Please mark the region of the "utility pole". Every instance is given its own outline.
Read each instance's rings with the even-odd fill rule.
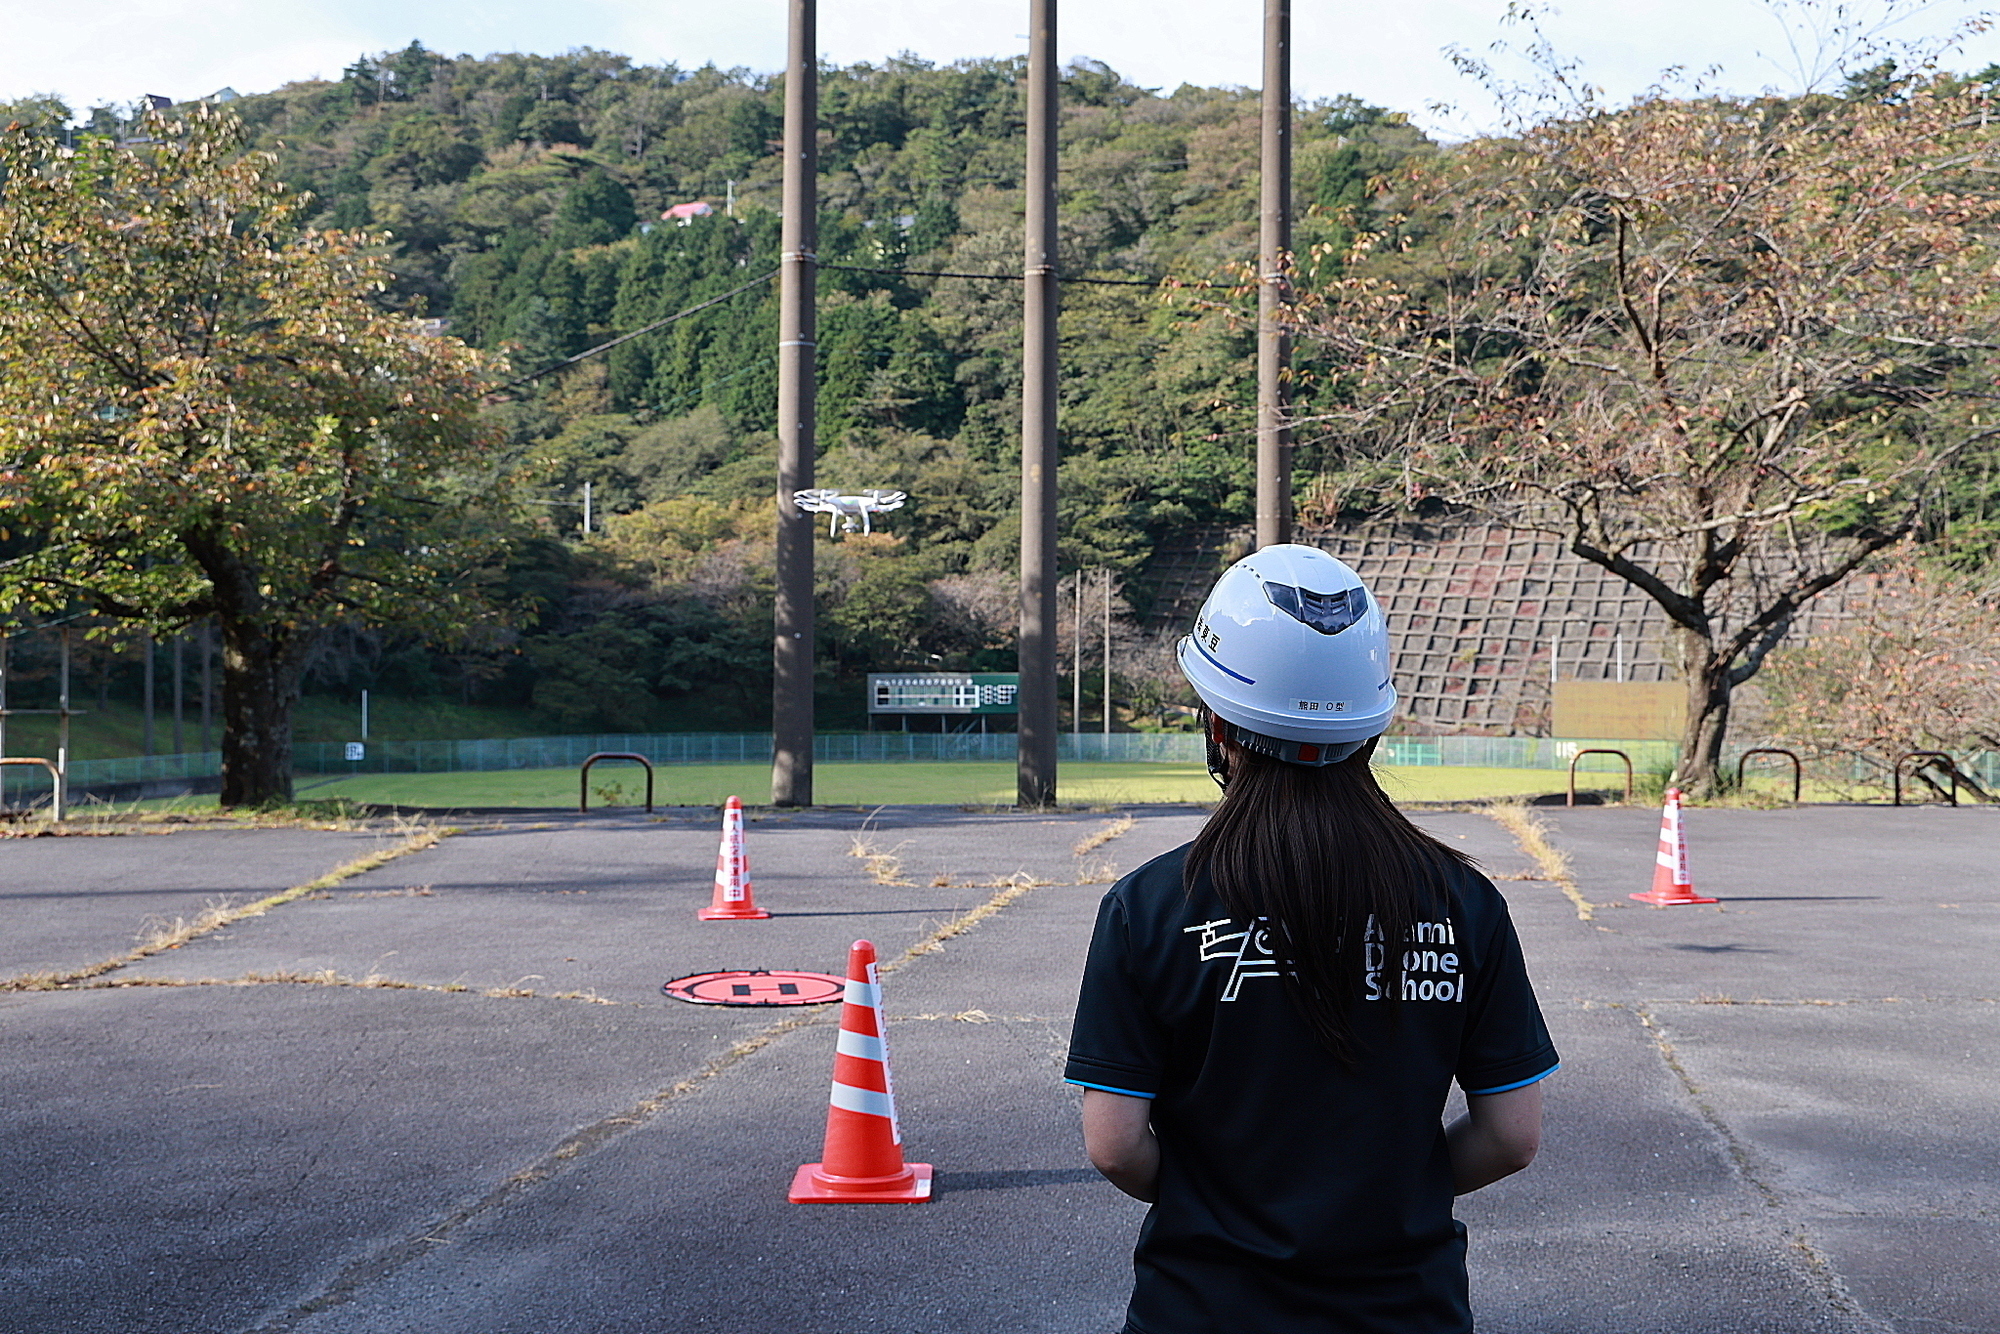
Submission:
[[[1080,737],[1082,730],[1081,693],[1081,654],[1083,597],[1082,572],[1080,568],[1072,575],[1073,633],[1072,709],[1072,734]]]
[[[59,823],[64,819],[68,802],[67,771],[71,737],[71,630],[66,624],[59,632],[58,740],[51,813],[54,820]]]
[[[7,704],[8,664],[10,638],[4,629],[0,627],[0,758],[6,758],[6,730],[9,713]],[[5,768],[0,766],[0,810],[6,810]]]
[[[142,688],[142,755],[149,756],[155,754],[155,641],[151,631],[143,631],[140,640],[143,655]]]
[[[212,624],[204,620],[201,631],[201,695],[200,718],[201,737],[200,748],[204,754],[212,750],[213,680],[213,662],[214,652]]]
[[[1292,438],[1289,420],[1290,339],[1281,326],[1282,309],[1289,294],[1286,273],[1291,245],[1291,195],[1290,0],[1265,0],[1260,197],[1260,244],[1258,257],[1256,539],[1258,547],[1290,542],[1292,523],[1291,484]]]
[[[171,670],[173,685],[173,697],[171,714],[172,724],[173,752],[177,755],[185,753],[183,724],[184,718],[184,633],[177,632],[171,643]]]
[[[1112,650],[1111,625],[1112,571],[1107,568],[1100,571],[1103,582],[1103,732],[1108,737],[1112,731]]]
[[[1056,392],[1058,290],[1055,205],[1057,87],[1055,47],[1056,0],[1030,0],[1030,44],[1028,64],[1024,303],[1022,471],[1017,791],[1017,805],[1029,809],[1045,809],[1055,803],[1057,771],[1056,555],[1057,475]]]
[[[816,0],[789,0],[789,53],[785,92],[779,350],[777,519],[773,667],[773,805],[807,806],[813,803],[814,699],[814,525],[794,502],[794,493],[814,485],[815,446],[817,127]]]

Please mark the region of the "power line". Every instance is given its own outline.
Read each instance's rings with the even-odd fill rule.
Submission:
[[[535,380],[588,358],[608,351],[628,341],[720,304],[777,276],[778,270],[773,269],[722,294],[596,346],[537,371],[517,378],[499,386],[498,393]]]
[[[1025,276],[1020,274],[971,273],[946,271],[929,271],[868,267],[822,262],[817,267],[824,270],[836,270],[899,276],[943,278],[1009,282],[1023,282]],[[1058,280],[1064,284],[1118,285],[1157,288],[1162,284],[1159,280],[1063,277]]]
[[[624,343],[716,306],[777,276],[779,270],[774,269],[710,299],[498,386],[494,392],[505,392],[610,350]],[[820,262],[815,268],[906,277],[925,277],[985,281],[1024,282],[1024,275],[910,270],[848,265]],[[1140,286],[1157,289],[1162,283],[1155,280],[1070,277],[1061,279],[1062,283],[1116,286]]]

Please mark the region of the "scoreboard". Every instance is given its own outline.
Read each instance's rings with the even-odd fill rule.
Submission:
[[[903,674],[870,674],[868,678],[868,711],[872,714],[990,715],[1018,713],[1019,673],[934,672]]]

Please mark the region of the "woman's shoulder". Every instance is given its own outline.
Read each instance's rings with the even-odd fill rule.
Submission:
[[[1187,856],[1193,843],[1186,843],[1158,855],[1122,876],[1108,892],[1128,903],[1153,901],[1163,895],[1181,893]]]
[[[1129,921],[1161,924],[1185,917],[1193,908],[1185,876],[1186,860],[1191,844],[1184,844],[1153,858],[1120,878],[1106,894],[1116,903]]]
[[[1475,938],[1484,938],[1501,923],[1509,920],[1510,916],[1507,899],[1500,889],[1478,866],[1453,860],[1447,871],[1447,884],[1452,903],[1452,913]]]

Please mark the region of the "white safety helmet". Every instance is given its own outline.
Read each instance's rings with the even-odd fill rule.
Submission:
[[[1179,667],[1211,713],[1230,725],[1231,738],[1248,749],[1291,763],[1316,766],[1341,762],[1388,728],[1399,700],[1390,679],[1390,654],[1383,611],[1356,574],[1344,563],[1318,548],[1288,544],[1268,546],[1236,562],[1221,576],[1201,608],[1192,633],[1179,641]]]

